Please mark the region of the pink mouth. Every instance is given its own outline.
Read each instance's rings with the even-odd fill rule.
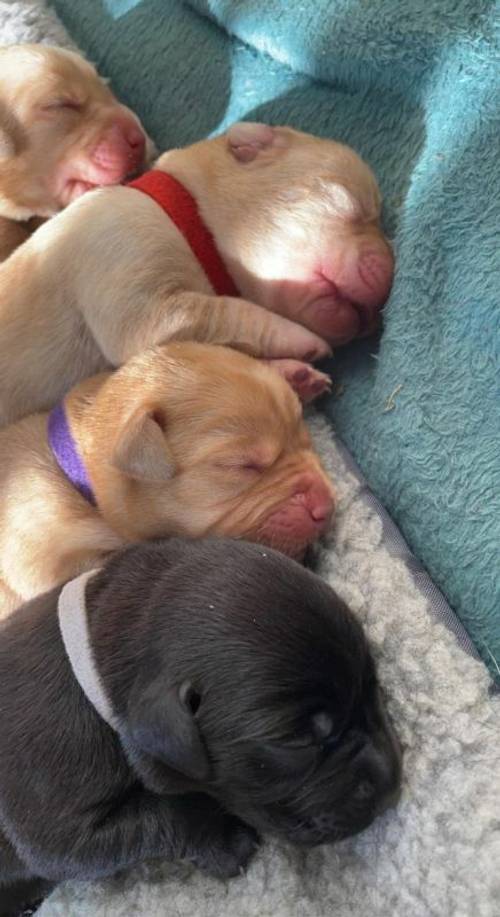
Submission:
[[[61,206],[66,206],[87,192],[96,188],[118,184],[138,173],[144,164],[146,142],[144,132],[127,117],[119,119],[108,128],[91,151],[82,154],[66,164],[61,177],[61,188],[58,198]]]
[[[380,323],[380,311],[378,307],[363,303],[356,302],[346,297],[334,282],[321,274],[320,286],[322,290],[318,296],[308,304],[307,311],[308,324],[315,331],[337,346],[345,344],[356,337],[369,335],[375,331]]]
[[[337,345],[345,344],[357,337],[371,335],[381,324],[381,308],[389,296],[393,278],[394,260],[390,246],[382,237],[376,236],[345,247],[333,250],[329,258],[318,265],[313,282],[314,298],[309,301],[301,320],[307,319],[307,326],[324,337],[330,343]]]
[[[115,185],[119,184],[128,178],[132,178],[139,171],[136,164],[132,169],[125,166],[110,168],[96,167],[89,164],[86,168],[81,169],[82,176],[77,174],[79,170],[75,169],[76,174],[66,179],[59,196],[60,203],[64,207],[76,200],[84,194],[97,188]]]
[[[69,179],[64,187],[61,197],[64,206],[66,206],[80,197],[87,192],[99,186],[90,182],[77,179]]]
[[[258,539],[292,557],[299,559],[303,556],[308,546],[314,543],[329,528],[335,509],[335,499],[332,493],[321,483],[316,489],[303,493],[298,493],[288,502],[268,517],[262,526],[258,534]]]
[[[267,545],[296,560],[301,560],[305,554],[307,548],[316,542],[324,532],[325,528],[325,524],[314,524],[303,528],[299,536],[295,530],[291,527],[285,526],[276,530],[267,530],[258,534],[256,541]]]

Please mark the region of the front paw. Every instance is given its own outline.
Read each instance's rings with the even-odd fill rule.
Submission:
[[[313,367],[303,362],[290,359],[277,359],[275,360],[267,360],[268,365],[277,371],[289,384],[298,396],[302,403],[307,404],[311,402],[323,394],[331,389],[331,380],[329,376],[319,371]]]
[[[201,870],[218,879],[228,879],[236,876],[246,869],[247,865],[259,846],[259,839],[255,830],[232,815],[222,814],[213,818],[197,844],[197,848],[188,855],[187,859]]]

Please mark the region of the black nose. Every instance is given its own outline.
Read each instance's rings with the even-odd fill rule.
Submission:
[[[359,783],[355,793],[357,799],[374,805],[377,814],[396,804],[400,796],[402,768],[402,757],[400,745],[390,726],[387,730],[380,731],[369,740],[359,754],[357,760],[359,779]]]

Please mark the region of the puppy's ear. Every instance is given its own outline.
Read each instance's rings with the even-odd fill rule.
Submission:
[[[161,414],[153,409],[149,410],[142,408],[133,414],[120,434],[116,442],[112,457],[112,465],[130,477],[140,480],[153,482],[168,481],[175,475],[175,468],[172,460],[168,453],[164,432],[166,423]]]
[[[206,781],[210,774],[210,763],[196,717],[196,713],[200,702],[200,697],[189,680],[172,687],[165,688],[164,679],[159,676],[145,684],[135,685],[128,708],[128,733],[133,743],[141,752],[166,765],[182,776],[201,782]]]
[[[233,125],[228,131],[226,136],[228,148],[233,157],[239,162],[248,163],[254,160],[264,151],[278,152],[288,146],[288,140],[280,130],[261,123],[240,122]]]

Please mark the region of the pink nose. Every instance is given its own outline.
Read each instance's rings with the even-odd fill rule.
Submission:
[[[123,178],[143,164],[145,149],[145,137],[143,131],[132,121],[123,119],[113,123],[105,132],[97,145],[94,149],[91,157],[95,165],[103,169],[117,174],[121,173],[120,177]]]
[[[144,134],[140,128],[134,125],[126,131],[126,139],[131,148],[135,150],[137,149],[140,150],[141,154],[144,152],[145,146],[145,138]]]
[[[335,503],[332,491],[328,485],[319,477],[314,477],[308,487],[302,491],[301,496],[305,506],[311,518],[320,528],[324,529],[330,520],[334,510]]]
[[[384,245],[373,248],[368,248],[361,252],[358,264],[358,274],[364,288],[361,292],[360,301],[368,305],[382,305],[388,297],[391,288],[393,275],[393,256],[391,250]]]

